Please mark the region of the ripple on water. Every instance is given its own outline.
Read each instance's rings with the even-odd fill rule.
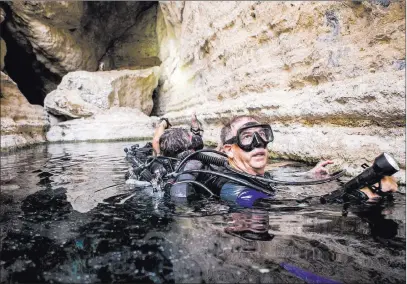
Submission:
[[[0,238],[1,242],[0,267],[0,282],[30,282],[85,283],[120,281],[124,282],[245,283],[304,283],[306,273],[316,281],[320,279],[360,283],[405,283],[405,197],[397,194],[394,205],[370,215],[354,210],[346,218],[341,216],[341,206],[324,206],[320,205],[300,207],[296,204],[275,204],[267,210],[236,210],[217,200],[200,200],[172,203],[149,188],[135,190],[124,183],[124,174],[128,167],[124,159],[123,148],[133,143],[84,143],[43,145],[1,156]],[[278,189],[279,195],[285,198],[324,194],[337,187],[335,183],[314,186],[294,187],[285,186]],[[307,169],[305,165],[295,164],[278,170],[284,172]],[[123,203],[119,204],[133,193],[137,194]]]

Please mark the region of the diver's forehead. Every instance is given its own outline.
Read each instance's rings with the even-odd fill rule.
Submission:
[[[250,122],[254,122],[259,123],[259,122],[252,118],[247,118],[240,120],[237,122],[232,126],[232,132],[234,137],[237,133],[238,129],[242,127],[244,125]]]

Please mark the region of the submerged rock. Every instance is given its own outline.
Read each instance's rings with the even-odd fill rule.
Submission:
[[[112,107],[127,107],[140,109],[145,115],[150,115],[153,105],[152,94],[158,83],[159,67],[154,67],[141,70],[129,70],[94,72],[80,71],[68,73],[62,80],[58,88],[47,95],[44,102],[45,109],[52,114],[69,118],[87,117]]]
[[[16,84],[5,74],[1,71],[0,75],[1,79],[1,92],[0,105],[1,109],[0,113],[1,119],[1,150],[11,149],[33,144],[43,142],[45,142],[45,131],[49,125],[46,114],[42,106],[36,105],[31,105],[21,93]]]

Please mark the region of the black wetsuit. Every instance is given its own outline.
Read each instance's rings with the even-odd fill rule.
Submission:
[[[209,166],[204,167],[199,161],[190,160],[182,170],[199,169],[211,170],[211,171],[225,174],[230,177],[245,181],[246,185],[225,177],[219,176],[215,174],[206,173],[192,174],[181,174],[176,180],[176,182],[180,181],[191,180],[199,182],[209,188],[215,195],[220,196],[221,199],[244,207],[252,207],[255,201],[262,198],[271,198],[275,195],[271,192],[268,194],[256,189],[256,187],[267,188],[268,186],[247,177],[242,176],[223,167]],[[176,184],[171,187],[171,192],[175,192],[179,193],[183,192],[187,193],[188,184]],[[183,190],[179,189],[183,186]],[[181,195],[177,196],[181,198]]]

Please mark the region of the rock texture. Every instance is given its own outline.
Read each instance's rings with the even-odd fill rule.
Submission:
[[[323,158],[335,159],[352,173],[359,171],[358,165],[367,161],[371,162],[380,152],[389,151],[405,169],[405,0],[384,5],[380,2],[343,1],[339,2],[258,2],[161,2],[157,18],[157,35],[161,46],[160,57],[162,62],[156,111],[158,115],[166,115],[176,124],[184,124],[188,121],[190,112],[194,109],[206,128],[204,136],[208,143],[216,143],[222,121],[239,114],[254,114],[273,125],[275,132],[275,140],[271,148],[273,157],[293,158],[313,162]]]
[[[3,40],[0,35],[0,71],[2,71],[4,67],[4,58],[6,54],[7,50],[7,48],[4,40]],[[5,14],[4,10],[0,8],[0,25],[4,20],[5,18]]]
[[[22,95],[17,86],[7,75],[2,72],[0,73],[1,81],[0,113],[1,119],[1,126],[0,130],[1,140],[1,150],[6,150],[13,149],[41,142],[45,142],[45,132],[49,125],[46,113],[42,107],[37,105],[31,105],[23,95]]]
[[[159,118],[155,117],[149,117],[137,109],[122,107],[113,107],[105,111],[98,113],[91,117],[87,118],[76,119],[58,123],[50,128],[46,135],[47,140],[51,142],[64,141],[91,141],[116,140],[139,139],[137,140],[150,139],[153,137],[155,124]]]
[[[158,83],[158,67],[139,70],[126,70],[116,71],[94,72],[79,71],[69,73],[63,78],[61,83],[56,90],[47,95],[44,102],[45,109],[52,114],[69,118],[87,117],[112,107],[124,107],[137,108],[149,116],[153,107],[152,94]]]
[[[103,61],[104,70],[133,66],[144,66],[151,67],[159,64],[155,25],[156,3],[135,1],[120,2],[77,2],[63,1],[53,2],[15,1],[1,4],[8,10],[5,32],[9,35],[9,40],[25,53],[32,55],[29,59],[31,66],[26,67],[35,70],[35,75],[44,86],[39,92],[45,94],[55,89],[61,79],[66,73],[78,70],[96,71]],[[18,84],[25,84],[24,78],[19,78],[17,70],[13,73]],[[17,52],[10,56],[19,57]]]

